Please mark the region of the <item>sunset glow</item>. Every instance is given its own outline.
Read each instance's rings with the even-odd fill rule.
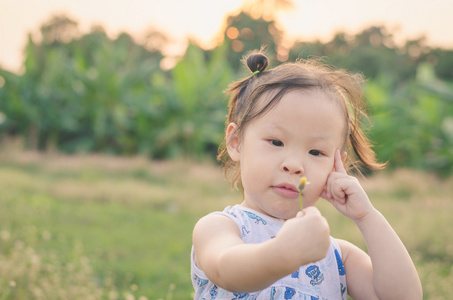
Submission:
[[[125,31],[139,39],[150,28],[165,32],[170,37],[172,45],[167,50],[171,55],[183,50],[188,38],[196,40],[205,47],[213,47],[218,34],[224,24],[225,16],[239,10],[242,4],[241,0],[218,1],[196,0],[192,1],[164,0],[137,0],[133,2],[122,0],[110,0],[82,1],[60,0],[37,1],[29,0],[7,0],[0,3],[0,66],[10,70],[18,70],[22,61],[22,53],[29,33],[38,34],[40,26],[55,14],[64,14],[77,21],[82,32],[88,32],[93,25],[101,25],[112,36]],[[420,0],[403,0],[395,2],[391,0],[371,1],[347,0],[343,1],[325,0],[320,1],[308,0],[296,0],[293,11],[282,11],[277,14],[277,20],[289,39],[320,39],[324,41],[330,38],[332,34],[341,30],[348,32],[355,33],[368,26],[375,25],[383,25],[393,32],[397,41],[403,41],[426,36],[429,45],[453,48],[453,18],[453,0],[434,0],[428,5]],[[231,39],[240,34],[246,36],[254,32],[236,32],[232,29],[227,34]],[[241,46],[236,43],[235,48],[239,50]]]

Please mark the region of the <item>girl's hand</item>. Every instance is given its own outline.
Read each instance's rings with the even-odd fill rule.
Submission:
[[[341,213],[355,222],[362,220],[372,212],[375,210],[368,198],[367,195],[356,178],[348,175],[344,167],[339,150],[336,150],[334,158],[334,170],[328,177],[326,185],[320,196],[330,202]]]
[[[278,245],[275,249],[274,253],[279,253],[279,258],[284,264],[291,265],[294,272],[302,265],[319,260],[325,257],[330,243],[330,229],[326,219],[321,214],[319,210],[315,207],[306,207],[303,211],[299,211],[296,217],[291,219],[287,220],[273,241]]]

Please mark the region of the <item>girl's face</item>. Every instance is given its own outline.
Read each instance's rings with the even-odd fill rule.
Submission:
[[[242,136],[238,137],[233,133],[237,126],[233,123],[228,126],[227,133],[230,137],[227,147],[229,154],[233,160],[240,162],[242,183],[244,190],[244,199],[242,205],[273,217],[284,219],[293,218],[300,209],[298,186],[301,178],[305,176],[310,184],[306,185],[302,195],[304,207],[312,206],[316,203],[325,187],[328,175],[333,171],[335,150],[343,147],[345,127],[344,113],[337,103],[320,90],[290,91],[284,95],[278,104],[266,113],[255,119],[248,124]]]

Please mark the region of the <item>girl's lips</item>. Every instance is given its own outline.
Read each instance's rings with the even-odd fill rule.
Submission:
[[[299,196],[299,192],[295,186],[291,185],[287,185],[283,184],[284,185],[272,186],[273,191],[282,196],[288,198],[298,198]]]

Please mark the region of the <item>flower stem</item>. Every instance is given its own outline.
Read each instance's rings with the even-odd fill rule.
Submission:
[[[306,178],[307,177],[303,177],[300,179],[300,183],[298,187],[299,192],[300,204],[300,208],[301,212],[303,209],[302,194],[303,189],[304,191],[305,185],[308,185],[309,183]]]
[[[300,209],[302,212],[303,208],[302,195],[302,191],[299,191],[300,201]]]

